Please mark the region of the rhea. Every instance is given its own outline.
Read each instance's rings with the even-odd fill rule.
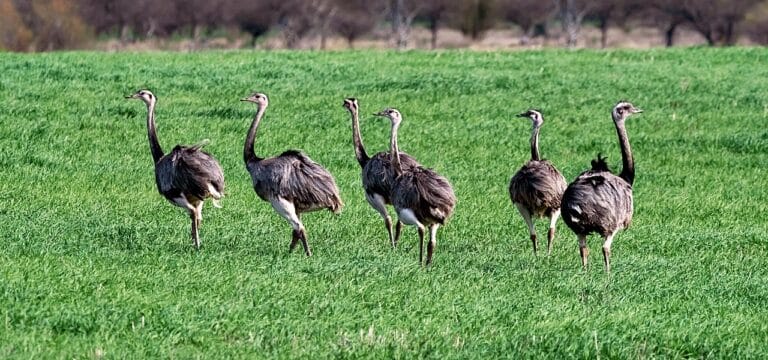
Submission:
[[[367,154],[360,134],[359,117],[359,107],[358,100],[354,98],[346,98],[343,105],[351,113],[352,124],[353,142],[356,158],[362,170],[362,183],[365,193],[365,197],[368,202],[382,217],[389,236],[389,240],[393,248],[397,247],[402,228],[402,222],[397,220],[394,235],[392,230],[392,220],[387,210],[387,205],[392,205],[392,187],[395,181],[395,175],[389,152],[379,152],[371,157]],[[420,165],[413,157],[401,151],[399,157],[401,167],[407,171]]]
[[[190,146],[176,145],[169,154],[164,154],[158,139],[155,122],[155,106],[157,102],[156,96],[148,90],[141,90],[125,98],[132,99],[140,99],[146,104],[148,113],[147,118],[147,129],[150,148],[155,168],[155,177],[158,190],[169,202],[188,211],[192,224],[191,235],[194,247],[199,250],[200,246],[199,229],[202,218],[202,209],[205,200],[211,197],[214,207],[220,207],[218,200],[222,198],[224,193],[224,180],[222,168],[215,158],[201,149],[208,141]]]
[[[257,110],[246,136],[243,155],[246,168],[251,176],[254,189],[259,198],[270,203],[276,212],[288,221],[292,227],[292,240],[288,251],[293,251],[300,240],[307,257],[312,255],[311,249],[308,242],[305,228],[301,220],[302,213],[326,209],[338,214],[343,206],[336,183],[332,175],[323,167],[311,159],[305,154],[296,150],[287,150],[278,156],[270,158],[262,158],[255,155],[254,145],[256,133],[260,123],[268,106],[268,97],[262,93],[255,93],[240,100],[256,104]]]
[[[629,102],[619,101],[612,110],[612,117],[618,136],[622,157],[622,170],[617,177],[611,172],[604,158],[598,154],[597,159],[593,160],[591,169],[580,174],[567,188],[563,196],[562,205],[562,212],[565,223],[578,237],[582,266],[586,269],[589,252],[586,241],[588,235],[595,232],[604,238],[603,252],[605,271],[610,272],[611,245],[617,232],[628,227],[631,223],[633,212],[633,199],[632,188],[635,176],[634,162],[625,125],[627,118],[631,115],[642,111]]]
[[[453,189],[447,179],[433,170],[420,165],[407,169],[402,166],[397,141],[397,132],[403,117],[397,109],[389,108],[373,115],[388,117],[391,122],[390,159],[395,178],[392,188],[392,203],[398,215],[398,221],[417,227],[420,241],[419,254],[420,265],[423,261],[425,229],[429,229],[429,240],[425,265],[430,266],[436,243],[436,236],[438,228],[452,215],[456,201]]]
[[[547,254],[550,255],[552,250],[556,223],[560,213],[561,199],[567,185],[564,177],[551,162],[540,157],[539,146],[539,132],[544,120],[540,111],[534,110],[529,110],[516,116],[529,118],[532,123],[532,129],[530,141],[531,158],[511,179],[509,186],[509,196],[528,226],[534,254],[537,254],[537,240],[534,219],[546,216],[551,220],[547,239]]]

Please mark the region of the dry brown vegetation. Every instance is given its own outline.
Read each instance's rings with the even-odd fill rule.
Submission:
[[[170,0],[161,2],[142,0],[0,0],[0,49],[12,51],[44,51],[79,48],[92,48],[109,50],[239,48],[244,47],[333,49],[358,47],[393,48],[495,48],[557,46],[580,47],[636,47],[702,44],[725,46],[741,43],[768,44],[768,0],[421,0],[256,0],[247,2],[235,0]]]

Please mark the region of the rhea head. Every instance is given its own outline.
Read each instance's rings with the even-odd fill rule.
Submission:
[[[538,127],[542,125],[543,123],[543,116],[540,110],[534,109],[530,109],[525,112],[518,114],[517,117],[525,118],[529,118],[532,122],[534,127]]]
[[[261,107],[266,107],[268,104],[268,98],[265,94],[257,92],[256,92],[245,98],[243,98],[239,101],[251,102],[256,104],[260,106]]]
[[[358,110],[358,102],[356,98],[345,98],[344,101],[343,106],[348,110],[352,112],[354,112]]]
[[[399,124],[402,120],[402,116],[398,110],[393,108],[387,108],[377,113],[374,113],[375,116],[387,117],[392,121],[393,125],[399,125]]]
[[[637,108],[632,104],[626,101],[619,101],[615,106],[612,111],[612,116],[615,121],[624,121],[628,117],[633,114],[642,112],[642,110]]]
[[[152,92],[148,90],[144,89],[145,90],[141,90],[137,91],[134,95],[125,96],[126,99],[140,99],[148,105],[154,104],[156,102],[156,98]]]

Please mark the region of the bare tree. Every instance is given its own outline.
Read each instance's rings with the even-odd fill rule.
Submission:
[[[380,11],[386,13],[391,24],[392,28],[392,34],[396,48],[400,50],[407,48],[410,39],[411,29],[413,21],[418,14],[422,4],[419,0],[384,0],[375,11]]]
[[[273,7],[276,11],[277,24],[280,28],[284,41],[286,47],[290,49],[296,48],[299,44],[300,40],[303,38],[312,30],[315,23],[312,5],[313,1],[297,0],[274,0]]]
[[[587,18],[594,21],[601,33],[601,47],[606,49],[608,40],[608,30],[611,24],[620,25],[626,22],[631,15],[642,13],[643,8],[647,7],[645,0],[593,0],[592,5],[587,15]]]
[[[707,41],[708,45],[733,45],[736,40],[736,27],[745,17],[747,11],[760,1],[758,0],[684,0],[685,8],[688,19],[692,25]]]
[[[340,10],[336,11],[333,15],[331,24],[330,25],[332,30],[344,38],[350,48],[354,48],[354,41],[363,35],[371,31],[375,25],[374,17],[372,13],[373,10],[369,5],[367,0],[336,0],[344,3]]]
[[[768,45],[768,2],[764,2],[757,5],[751,9],[746,17],[744,25],[744,30],[749,38],[756,43],[763,45]]]
[[[430,45],[432,49],[436,49],[437,45],[438,31],[440,26],[445,22],[452,11],[455,11],[457,2],[452,0],[424,0],[418,13],[418,18],[421,18],[426,21],[431,34]]]
[[[32,35],[32,50],[41,51],[46,51],[75,48],[80,46],[89,38],[90,34],[85,24],[79,15],[74,2],[70,0],[42,0],[36,1],[14,0],[7,6],[13,6],[18,16],[11,20],[19,21]]]
[[[275,23],[277,14],[279,10],[276,4],[270,1],[247,1],[229,0],[228,5],[232,12],[232,21],[243,31],[251,35],[252,39],[251,46],[255,48],[257,39],[268,32]]]
[[[676,32],[679,27],[687,22],[687,18],[683,1],[677,0],[654,0],[650,1],[650,8],[645,13],[645,19],[652,19],[651,22],[660,29],[663,34],[665,46],[669,47],[674,46],[674,37]]]
[[[736,40],[736,26],[745,19],[747,11],[761,0],[654,0],[653,5],[670,19],[670,25],[666,33],[667,44],[671,46],[671,39],[677,26],[686,23],[703,36],[710,46],[721,45],[733,45]]]
[[[11,0],[0,0],[0,49],[5,49],[13,51],[23,51],[28,50],[33,40],[33,33],[25,24],[16,8]]]
[[[150,38],[156,36],[168,36],[182,26],[177,16],[176,5],[172,2],[167,1],[161,2],[152,2],[148,0],[78,0],[80,13],[85,22],[93,28],[97,34],[117,33],[121,42],[125,43],[133,40],[137,37],[143,37]]]
[[[224,8],[221,0],[173,0],[174,14],[175,22],[184,27],[188,27],[193,40],[197,45],[202,39],[203,33],[206,28],[219,26],[224,23]]]
[[[584,18],[589,12],[594,5],[591,0],[555,0],[558,8],[562,25],[566,38],[566,44],[568,47],[572,47],[576,46],[580,35],[581,27]]]
[[[335,14],[339,11],[339,7],[343,7],[345,5],[339,0],[310,0],[308,3],[309,11],[315,15],[309,18],[313,20],[313,27],[319,31],[320,37],[320,49],[326,49],[327,42],[327,38],[331,31],[332,25],[335,19]]]
[[[505,20],[509,21],[517,25],[521,28],[523,35],[520,40],[520,45],[527,45],[534,34],[534,31],[537,25],[544,24],[552,15],[556,9],[556,4],[550,1],[532,0],[501,0],[499,3],[501,13]]]
[[[461,32],[474,40],[478,40],[483,34],[493,26],[496,19],[494,4],[493,0],[465,0],[461,2],[456,18],[458,27]]]

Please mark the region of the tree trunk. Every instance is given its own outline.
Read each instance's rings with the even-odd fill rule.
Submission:
[[[584,16],[575,8],[574,0],[564,0],[560,2],[561,12],[561,19],[564,32],[566,36],[566,43],[567,47],[571,48],[576,46],[579,38],[581,18]]]
[[[522,46],[526,46],[530,44],[530,42],[533,32],[534,27],[531,27],[527,28],[522,28],[523,32],[523,33],[520,39],[520,45]]]
[[[120,41],[123,45],[124,44],[128,43],[129,40],[130,28],[127,24],[123,24],[121,27],[120,34]]]
[[[705,38],[707,42],[708,46],[715,46],[716,44],[716,42],[711,31],[701,31],[702,34]]]
[[[670,23],[665,32],[665,43],[666,47],[672,47],[674,44],[674,36],[676,29],[678,25],[677,23]]]
[[[734,27],[735,26],[733,22],[728,20],[724,33],[721,38],[723,45],[729,46],[733,46],[735,44]]]
[[[601,48],[605,49],[607,47],[608,37],[608,23],[607,19],[603,19],[605,18],[599,20],[599,24],[598,24],[601,34]]]
[[[438,30],[438,23],[437,19],[433,18],[430,21],[429,27],[431,34],[431,38],[430,43],[433,50],[437,48]]]
[[[402,0],[392,0],[392,25],[396,48],[399,50],[405,49],[407,46],[409,34],[409,24],[406,18],[405,12],[406,10]]]
[[[320,50],[325,50],[327,45],[327,35],[325,29],[322,29],[320,33]]]

